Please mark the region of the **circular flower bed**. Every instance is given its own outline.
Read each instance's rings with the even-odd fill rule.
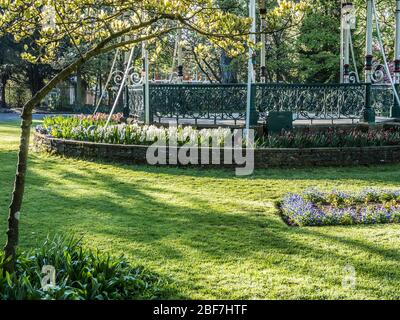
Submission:
[[[123,115],[119,114],[112,117],[109,125],[105,126],[108,117],[105,113],[92,116],[55,117],[45,119],[42,125],[37,127],[34,139],[34,148],[38,151],[43,151],[67,156],[91,159],[98,159],[115,162],[143,164],[149,164],[147,153],[150,145],[161,147],[154,154],[169,154],[157,164],[178,165],[224,166],[228,167],[244,165],[239,155],[244,152],[249,155],[247,163],[254,158],[254,168],[289,167],[366,165],[388,163],[396,163],[400,161],[400,131],[397,127],[387,128],[376,126],[359,127],[343,129],[339,128],[330,128],[322,130],[311,128],[277,134],[261,135],[247,141],[243,130],[223,127],[203,129],[187,126],[163,126],[121,123]],[[188,149],[194,150],[195,157],[182,161],[169,161],[170,154]]]
[[[160,139],[167,141],[173,137],[177,140],[178,145],[182,145],[190,141],[195,141],[204,146],[212,138],[217,140],[217,145],[223,145],[226,138],[231,136],[232,132],[236,131],[229,128],[201,129],[201,130],[188,126],[182,126],[158,127],[154,125],[130,124],[119,123],[122,118],[122,114],[117,114],[113,116],[109,126],[105,127],[108,115],[99,113],[93,116],[53,117],[44,119],[43,125],[36,127],[37,132],[55,138],[102,143],[121,144],[136,144],[149,145]],[[303,131],[284,132],[256,138],[251,144],[257,148],[335,148],[354,147],[387,146],[400,145],[400,128],[380,128],[353,128],[349,130],[334,128],[321,131]]]

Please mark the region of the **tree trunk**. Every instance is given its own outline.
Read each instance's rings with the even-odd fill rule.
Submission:
[[[20,143],[14,187],[11,203],[9,207],[7,241],[4,250],[6,258],[10,258],[6,263],[3,270],[13,274],[15,268],[16,249],[19,239],[19,221],[25,185],[25,177],[27,168],[28,152],[32,119],[32,108],[26,105],[24,107],[22,115]]]
[[[27,70],[28,71],[29,87],[32,97],[36,95],[44,86],[45,85],[44,81],[44,77],[42,74],[40,65],[33,64],[29,64]],[[40,101],[39,103],[34,107],[39,107],[40,105]]]
[[[1,90],[0,97],[0,107],[5,108],[7,108],[6,95],[6,91],[7,79],[8,78],[4,77],[1,79],[0,90]]]
[[[16,250],[19,239],[19,221],[25,185],[25,177],[27,169],[28,152],[29,148],[30,133],[32,121],[32,113],[34,106],[40,103],[51,90],[82,66],[85,62],[102,53],[107,53],[102,51],[111,41],[124,34],[117,33],[104,40],[94,48],[90,50],[55,76],[26,103],[23,109],[22,115],[20,143],[14,187],[11,203],[9,209],[7,239],[4,251],[6,262],[3,271],[13,273],[16,266]],[[161,18],[155,18],[145,23],[140,24],[140,28],[158,21]],[[114,46],[109,46],[108,49],[111,50]],[[127,30],[127,32],[133,30]]]
[[[221,53],[220,62],[220,64],[222,72],[221,76],[220,76],[222,83],[237,83],[237,77],[236,70],[233,69],[231,64],[233,60],[233,59],[227,55],[224,49]]]

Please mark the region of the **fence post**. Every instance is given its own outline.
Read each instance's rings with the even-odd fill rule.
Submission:
[[[393,104],[390,117],[391,116],[393,118],[400,118],[400,105],[399,105],[395,96],[394,94],[393,96]],[[400,84],[395,83],[395,88],[398,94],[399,92],[400,94],[399,90],[400,88]]]
[[[125,86],[125,98],[123,111],[123,115],[126,120],[128,118],[130,114],[129,97],[129,90],[128,86]]]
[[[253,126],[258,124],[259,116],[259,114],[256,109],[256,84],[252,84],[251,86],[250,107],[250,125]]]
[[[151,88],[150,84],[146,85],[146,83],[142,85],[143,87],[143,106],[142,104],[143,110],[143,117],[142,115],[145,124],[149,124],[153,123],[154,118],[153,111],[151,107],[150,100],[150,92]]]
[[[372,107],[372,84],[370,83],[366,83],[365,86],[366,86],[365,95],[365,104],[363,118],[364,122],[371,123],[375,123],[375,112]]]

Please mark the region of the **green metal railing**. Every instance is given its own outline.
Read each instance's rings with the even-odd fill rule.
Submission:
[[[384,117],[391,117],[391,108],[393,105],[395,100],[393,90],[390,85],[371,85],[371,106],[377,116]]]
[[[271,111],[292,111],[295,120],[317,120],[322,119],[326,120],[347,119],[355,120],[363,118],[371,122],[374,114],[384,117],[389,117],[391,108],[393,104],[393,93],[388,86],[382,86],[365,84],[266,84],[257,83],[252,85],[253,94],[251,106],[254,113],[259,117],[254,120],[265,121]],[[219,120],[245,121],[246,116],[247,84],[151,84],[149,92],[150,111],[154,121],[160,121],[164,118],[179,120],[190,119],[196,123],[201,119],[211,120],[215,123]],[[131,114],[138,115],[143,112],[143,90],[135,86],[130,92],[130,104]]]
[[[294,118],[298,120],[304,119],[309,120],[313,120],[322,119],[326,120],[343,119],[359,119],[365,106],[365,86],[357,84],[336,85],[315,84],[317,85],[289,84],[257,84],[256,95],[256,109],[265,117],[272,111],[289,111],[293,112]]]
[[[185,119],[193,119],[196,123],[200,119],[206,119],[213,120],[215,124],[217,120],[232,120],[236,123],[239,120],[244,120],[246,111],[247,88],[245,84],[152,84],[150,87],[150,93],[149,95],[151,110],[155,120],[164,118]]]

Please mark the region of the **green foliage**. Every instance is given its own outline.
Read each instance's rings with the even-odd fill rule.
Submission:
[[[96,117],[97,120],[92,116],[87,117],[83,116],[66,118],[60,116],[52,118],[45,118],[43,126],[37,126],[36,131],[42,134],[50,135],[55,138],[70,139],[74,140],[116,144],[142,144],[146,145],[151,144],[157,141],[164,141],[166,144],[170,139],[174,139],[179,146],[187,143],[198,144],[203,146],[216,145],[223,146],[226,137],[231,137],[231,129],[227,128],[207,129],[198,130],[190,126],[167,127],[151,125],[141,125],[136,123],[131,125],[124,124],[105,126],[105,121],[100,117]],[[115,115],[113,123],[117,123],[121,115]]]
[[[35,299],[80,300],[104,300],[127,299],[153,299],[158,298],[165,293],[164,283],[156,275],[149,272],[140,267],[132,269],[123,257],[117,258],[84,248],[79,240],[71,237],[58,236],[52,239],[47,239],[41,247],[33,251],[19,253],[17,260],[17,268],[15,273],[11,275],[3,271],[4,255],[0,255],[0,299],[7,300]],[[56,276],[56,284],[45,290],[42,285],[43,275],[42,270],[43,266],[51,266],[55,268]]]
[[[299,36],[297,40],[297,50],[299,53],[299,73],[301,82],[312,83],[318,83],[333,82],[337,81],[339,77],[339,73],[340,33],[340,18],[331,13],[327,14],[322,11],[316,10],[307,14],[299,30]]]
[[[78,127],[85,129],[95,126],[102,127],[106,124],[109,115],[102,113],[97,113],[94,115],[81,115],[68,117],[60,116],[45,117],[43,120],[43,127],[46,131],[48,133],[55,137],[59,138],[70,139],[75,137],[74,133],[74,129]],[[120,122],[123,115],[119,113],[113,115],[111,119],[110,124],[116,124]]]
[[[274,134],[262,139],[257,142],[258,146],[268,148],[308,148],[331,147],[358,147],[379,146],[400,145],[400,129],[371,129],[367,131],[357,128],[349,130],[342,130],[332,129],[325,131],[305,131],[283,132],[280,134]]]

